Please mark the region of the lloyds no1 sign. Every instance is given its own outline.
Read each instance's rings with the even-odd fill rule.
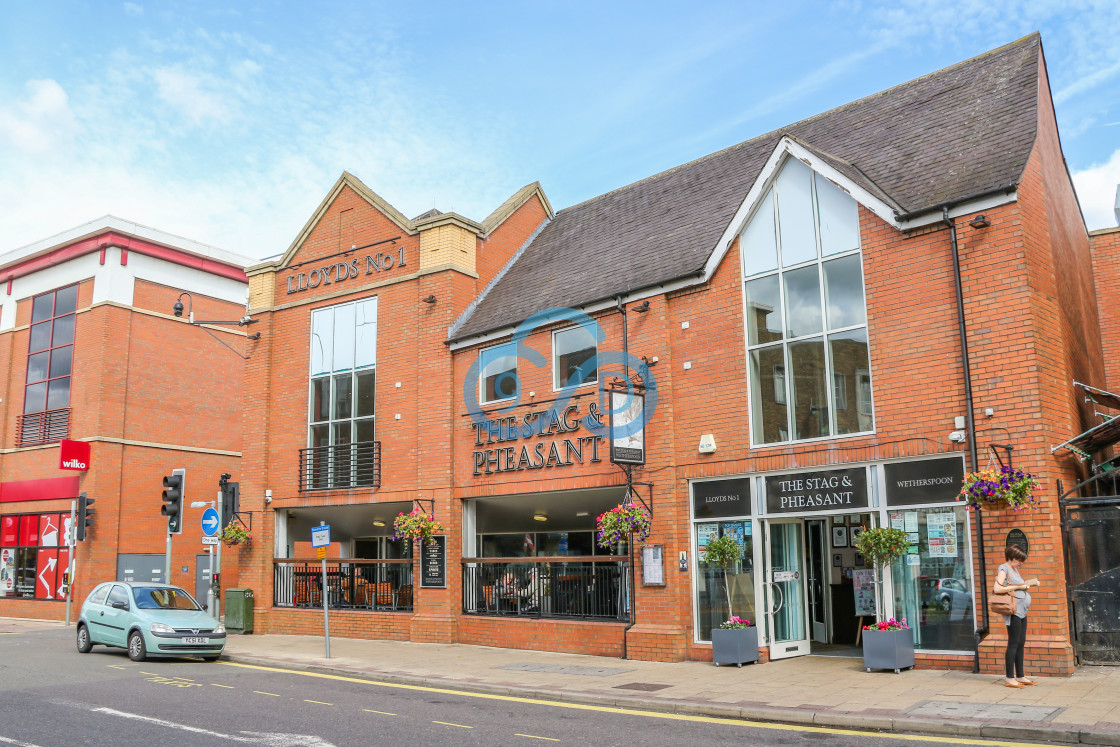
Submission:
[[[859,467],[836,470],[811,470],[767,476],[765,480],[766,486],[766,502],[768,514],[788,514],[810,512],[828,513],[868,507],[866,468]]]

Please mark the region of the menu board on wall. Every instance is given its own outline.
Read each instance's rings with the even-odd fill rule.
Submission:
[[[874,616],[876,612],[874,578],[874,569],[857,569],[852,572],[852,577],[854,589],[856,616]]]
[[[957,538],[956,519],[954,511],[944,513],[931,513],[926,515],[927,534],[929,549],[929,556],[934,557],[955,557],[957,553]]]
[[[441,588],[447,586],[446,561],[446,535],[433,535],[432,542],[421,544],[421,588]]]

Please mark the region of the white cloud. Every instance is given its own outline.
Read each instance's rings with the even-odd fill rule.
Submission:
[[[55,80],[30,80],[26,84],[30,97],[9,108],[0,108],[0,146],[9,143],[18,151],[30,154],[42,154],[58,147],[70,138],[79,128],[70,107],[68,95]]]
[[[1117,218],[1113,210],[1117,194],[1117,189],[1120,184],[1120,150],[1116,150],[1105,163],[1092,166],[1086,169],[1072,173],[1072,177],[1085,220],[1089,230],[1113,227],[1117,225]]]
[[[123,7],[126,14],[132,16],[139,16],[143,14],[144,10],[142,6],[131,2],[124,2]]]
[[[210,77],[189,72],[180,68],[163,68],[153,71],[153,77],[157,85],[157,94],[159,98],[190,118],[196,125],[211,121],[226,122],[231,118],[237,102],[217,90],[217,81]]]

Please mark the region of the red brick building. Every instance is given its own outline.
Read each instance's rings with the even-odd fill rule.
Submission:
[[[1072,383],[1107,386],[1100,329],[1109,311],[1095,284],[1090,244],[1062,155],[1039,36],[1034,36],[555,213],[538,185],[528,185],[481,222],[434,210],[410,220],[349,174],[344,174],[282,258],[249,268],[250,313],[261,322],[247,362],[243,500],[274,518],[240,560],[241,581],[257,589],[257,623],[268,632],[320,632],[324,589],[308,542],[312,526],[328,523],[333,539],[327,589],[335,635],[449,641],[671,660],[711,658],[711,630],[731,613],[756,620],[764,658],[853,649],[859,624],[881,610],[911,620],[919,665],[996,670],[1002,665],[1003,624],[986,613],[985,595],[1010,535],[1030,545],[1030,571],[1043,581],[1032,608],[1027,654],[1032,673],[1067,674],[1074,666],[1056,483],[1084,477],[1088,465],[1053,447],[1097,422]],[[956,499],[963,473],[1001,460],[1030,470],[1043,484],[1037,510],[970,513]],[[875,587],[854,542],[862,527],[893,526],[909,534],[913,548]],[[652,510],[652,532],[644,543],[598,546],[595,517],[624,502],[643,503]],[[443,530],[421,559],[392,535],[393,518],[417,506],[433,513]],[[701,561],[708,540],[732,535],[742,551],[727,575]],[[644,400],[643,431],[609,432],[626,420],[610,392],[631,382],[624,403]]]
[[[186,500],[214,500],[221,472],[237,473],[241,455],[242,359],[206,332],[240,352],[246,347],[246,331],[237,325],[200,329],[173,315],[173,305],[180,297],[199,320],[236,320],[244,316],[247,287],[244,257],[109,216],[0,256],[0,355],[10,376],[0,407],[0,550],[3,554],[0,615],[63,620],[67,590],[62,576],[70,561],[66,538],[72,504],[82,492],[93,500],[93,520],[85,540],[77,543],[74,594],[78,604],[95,584],[110,579],[165,580],[167,518],[161,515],[162,478],[176,468],[186,469]],[[186,509],[183,533],[174,538],[171,581],[193,591],[205,587],[199,510]],[[61,463],[61,440],[83,443],[89,456]]]

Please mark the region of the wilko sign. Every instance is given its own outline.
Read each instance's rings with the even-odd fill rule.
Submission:
[[[91,446],[89,442],[69,440],[61,440],[60,445],[60,456],[59,469],[87,471],[90,464]]]

